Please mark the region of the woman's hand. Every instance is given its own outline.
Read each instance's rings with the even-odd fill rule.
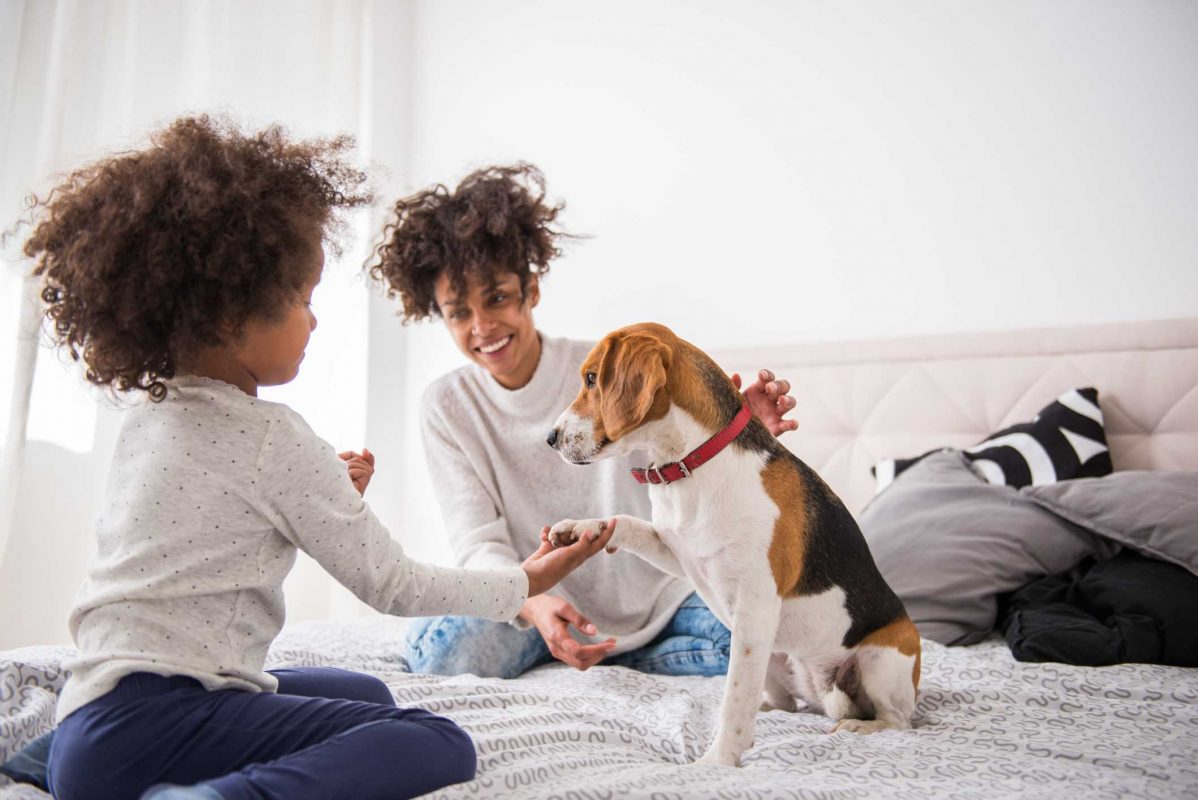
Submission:
[[[519,615],[536,628],[546,643],[553,657],[579,670],[586,670],[606,657],[615,646],[616,640],[611,638],[595,644],[584,644],[574,639],[569,632],[571,625],[584,634],[593,635],[597,633],[596,627],[566,600],[548,595],[528,598]]]
[[[374,472],[375,456],[365,447],[361,454],[354,451],[346,451],[338,454],[341,459],[347,462],[347,470],[350,478],[355,488],[360,494],[364,494]]]
[[[784,379],[776,379],[770,370],[764,369],[759,371],[756,381],[744,390],[743,394],[752,411],[775,437],[798,428],[797,421],[783,419],[784,415],[795,407],[797,401],[789,395],[790,383]],[[738,373],[732,373],[731,380],[739,390],[742,382]]]
[[[593,555],[601,551],[610,539],[615,529],[616,522],[613,518],[604,531],[584,531],[577,541],[568,546],[555,548],[548,540],[549,526],[542,527],[540,536],[541,544],[537,551],[524,561],[522,566],[528,577],[529,585],[528,596],[532,597],[547,591]]]

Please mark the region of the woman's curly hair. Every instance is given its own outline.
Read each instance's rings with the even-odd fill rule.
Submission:
[[[441,273],[447,273],[455,295],[465,295],[470,277],[486,286],[494,282],[498,273],[513,272],[519,276],[523,296],[531,275],[544,276],[551,260],[561,254],[556,241],[569,235],[550,227],[565,204],[547,204],[543,174],[533,165],[521,162],[508,166],[493,166],[470,173],[453,192],[440,183],[395,203],[395,219],[383,230],[383,239],[368,270],[373,279],[387,286],[386,296],[402,298],[404,323],[440,315],[433,290]]]
[[[42,279],[41,295],[56,343],[85,364],[89,382],[121,391],[144,390],[156,401],[166,396],[165,383],[198,345],[220,345],[230,335],[239,336],[249,318],[273,318],[282,313],[311,274],[310,260],[303,258],[319,235],[321,243],[334,233],[337,211],[371,202],[365,174],[346,161],[353,141],[347,136],[293,142],[279,125],[246,135],[227,119],[201,116],[182,118],[151,135],[147,148],[117,154],[71,173],[43,198],[32,197],[28,209],[32,230],[23,251],[36,262],[33,274]]]

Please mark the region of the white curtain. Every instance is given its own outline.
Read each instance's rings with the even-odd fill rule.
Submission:
[[[406,153],[396,101],[406,95],[406,49],[411,12],[407,3],[360,0],[108,0],[0,0],[0,229],[9,229],[22,213],[27,195],[53,187],[56,175],[115,150],[136,147],[148,131],[182,114],[208,111],[228,114],[249,129],[280,121],[297,137],[350,133],[358,136],[362,160],[393,167],[378,183],[383,198]],[[82,578],[120,414],[101,394],[87,388],[77,368],[46,347],[31,282],[21,280],[31,265],[18,255],[27,227],[7,237],[0,287],[0,420],[4,426],[0,459],[0,648],[67,640],[65,622],[72,596]],[[358,273],[379,222],[377,212],[356,217],[342,259],[331,263],[314,301],[320,324],[299,379],[263,395],[290,404],[336,447],[360,449],[365,435],[368,294]],[[302,560],[287,587],[289,619],[358,614],[362,607],[312,563]]]

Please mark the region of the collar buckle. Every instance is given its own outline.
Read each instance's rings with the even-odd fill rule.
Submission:
[[[692,472],[686,462],[690,459],[696,468],[709,461],[735,439],[745,428],[752,418],[752,412],[745,403],[734,418],[719,432],[682,459],[662,466],[651,465],[643,469],[637,468],[632,470],[633,477],[639,483],[648,483],[656,485],[666,485],[691,476]],[[665,469],[677,469],[672,478],[666,475]]]

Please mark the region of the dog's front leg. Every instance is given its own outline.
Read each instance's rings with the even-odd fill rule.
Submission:
[[[656,529],[650,522],[627,515],[616,515],[616,529],[607,546],[609,553],[622,548],[647,561],[665,572],[680,577],[687,577],[680,563],[672,551],[661,539]],[[550,541],[556,546],[572,544],[586,529],[598,532],[606,528],[607,520],[563,520],[554,525],[549,532]]]
[[[739,766],[741,754],[753,744],[756,719],[780,615],[781,599],[772,593],[766,596],[736,597],[732,619],[729,667],[716,735],[708,751],[695,763]]]

